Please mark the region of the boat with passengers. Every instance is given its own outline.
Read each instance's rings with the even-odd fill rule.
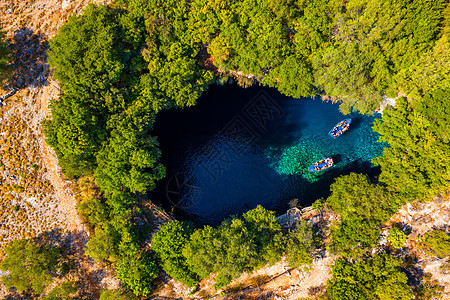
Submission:
[[[351,119],[344,119],[338,123],[330,130],[329,135],[333,138],[335,139],[341,135],[346,131],[348,130],[351,123]]]
[[[326,158],[325,158],[313,163],[309,168],[308,170],[314,172],[316,172],[321,171],[333,166],[334,164],[333,159],[330,157]]]

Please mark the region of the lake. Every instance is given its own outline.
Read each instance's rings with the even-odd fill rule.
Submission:
[[[339,112],[338,105],[316,99],[295,99],[284,96],[273,89],[258,87],[243,89],[234,85],[220,86],[213,85],[199,100],[197,106],[184,109],[163,111],[158,114],[153,134],[158,136],[162,153],[162,161],[167,169],[167,178],[158,183],[156,189],[148,194],[151,200],[174,212],[177,218],[193,220],[197,225],[206,224],[216,225],[231,215],[239,215],[261,204],[266,208],[282,213],[289,208],[289,202],[293,199],[298,199],[298,205],[308,206],[317,199],[329,195],[329,187],[336,177],[354,172],[363,173],[375,178],[380,170],[371,164],[371,159],[382,154],[383,144],[377,143],[378,135],[371,130],[374,119],[380,116],[364,116],[354,113],[345,116]],[[344,118],[352,118],[350,129],[337,139],[333,139],[327,134],[333,126]],[[313,173],[306,170],[314,162],[329,155],[334,159],[335,166],[325,171]]]

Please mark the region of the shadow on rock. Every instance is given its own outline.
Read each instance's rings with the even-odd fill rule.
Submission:
[[[10,90],[16,90],[33,87],[35,88],[49,85],[47,80],[49,73],[49,67],[47,63],[47,50],[50,48],[48,42],[43,35],[33,33],[33,31],[27,28],[24,28],[17,31],[8,46],[11,52],[13,60],[14,74],[10,82],[7,87]]]

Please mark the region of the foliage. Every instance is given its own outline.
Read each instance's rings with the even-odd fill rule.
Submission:
[[[78,299],[78,298],[72,295],[76,294],[77,290],[75,282],[69,281],[65,281],[56,287],[52,289],[50,293],[49,293],[44,297],[40,299],[45,300],[61,300]]]
[[[161,226],[158,232],[153,235],[152,242],[152,248],[160,259],[163,270],[172,277],[177,280],[182,282],[188,286],[193,286],[198,280],[197,275],[191,271],[190,271],[182,252],[183,247],[188,243],[189,238],[193,231],[193,229],[189,224],[176,221],[168,223]]]
[[[444,258],[450,255],[450,236],[446,233],[444,231],[438,230],[428,231],[423,237],[422,240],[423,243],[436,253],[439,257]]]
[[[113,290],[103,289],[100,296],[100,300],[134,300],[138,298],[134,296],[134,295],[125,291],[121,289],[117,289]]]
[[[406,71],[399,73],[398,78],[399,83],[402,89],[408,92],[412,97],[417,98],[429,93],[434,90],[439,89],[444,89],[450,86],[450,43],[448,34],[441,37],[436,43],[435,47],[422,54],[418,60],[409,68],[409,72]],[[447,10],[450,10],[450,5]]]
[[[107,221],[108,217],[107,210],[107,206],[101,198],[96,197],[84,198],[83,201],[78,203],[77,208],[78,213],[85,219],[90,227],[94,227],[103,224]]]
[[[112,7],[88,5],[84,12],[71,18],[50,43],[49,61],[62,88],[60,100],[51,102],[52,119],[44,122],[43,127],[48,143],[54,148],[65,175],[69,177],[92,175],[101,191],[81,197],[78,208],[93,233],[86,252],[97,260],[117,261],[117,276],[137,294],[147,294],[158,269],[149,254],[140,252],[142,240],[132,222],[139,213],[136,194],[144,194],[155,187],[157,181],[165,177],[165,168],[160,162],[161,155],[156,137],[151,136],[156,114],[163,109],[192,106],[212,81],[217,66],[227,76],[241,72],[249,77],[238,76],[238,81],[247,86],[257,81],[296,98],[323,93],[342,102],[341,110],[346,113],[354,109],[368,114],[378,107],[383,95],[396,95],[400,88],[416,97],[410,104],[404,99],[398,99],[397,109],[387,111],[374,128],[390,146],[376,162],[382,169],[380,180],[385,186],[372,184],[364,176],[353,174],[338,178],[326,203],[341,216],[341,222],[330,229],[334,248],[344,256],[359,257],[375,244],[381,224],[407,199],[424,198],[448,188],[449,148],[448,124],[445,114],[448,109],[448,57],[449,7],[445,0],[347,0],[270,1],[266,0],[223,1],[201,0],[174,1],[120,0]],[[240,218],[227,219],[217,229],[207,226],[194,232],[177,223],[164,227],[155,237],[153,247],[167,273],[189,285],[194,284],[197,274],[202,278],[217,272],[216,286],[223,286],[241,273],[275,261],[281,256],[286,242],[273,213],[259,207]],[[303,227],[291,233],[292,241],[288,242],[287,253],[293,264],[307,263],[306,251],[312,249],[309,229]],[[0,68],[5,61],[0,41]]]
[[[148,253],[138,253],[134,255],[124,256],[117,262],[116,273],[118,279],[127,287],[132,290],[135,295],[141,295],[145,296],[149,294],[152,286],[152,282],[158,275],[158,267],[152,256]]]
[[[281,234],[281,227],[276,219],[274,211],[267,210],[259,204],[255,209],[250,210],[242,215],[245,221],[245,225],[248,229],[251,236],[256,246],[256,250],[260,258],[252,263],[252,268],[256,268],[261,267],[267,263],[273,264],[278,261],[281,257],[284,246]]]
[[[393,247],[397,248],[401,248],[405,243],[407,239],[407,235],[399,228],[395,226],[389,231],[388,239],[391,243]]]
[[[94,235],[90,238],[86,245],[87,248],[85,252],[86,255],[91,257],[97,261],[108,261],[106,260],[114,261],[117,256],[117,251],[114,246],[113,236],[107,233],[99,228],[97,228]]]
[[[56,267],[59,259],[59,248],[50,248],[38,245],[30,240],[22,239],[10,242],[5,249],[6,258],[0,264],[0,270],[5,272],[9,270],[9,274],[1,277],[1,281],[8,289],[14,287],[20,292],[30,289],[37,294],[42,294],[46,286],[51,282],[57,271]]]
[[[377,240],[380,234],[381,226],[380,222],[376,220],[365,220],[351,219],[349,220],[342,220],[339,224],[331,226],[331,232],[332,242],[331,249],[338,252],[341,255],[345,257],[361,257],[372,248],[376,245]]]
[[[340,214],[341,220],[339,224],[335,225],[331,228],[331,235],[333,242],[333,246],[342,256],[356,257],[361,256],[367,249],[372,247],[376,244],[382,224],[388,220],[399,204],[395,197],[391,196],[383,186],[370,183],[367,177],[361,174],[352,173],[338,178],[330,187],[331,193],[326,202],[335,212]]]
[[[311,225],[303,221],[298,222],[295,230],[289,232],[287,238],[285,251],[287,260],[290,267],[296,268],[302,266],[308,266],[312,264],[312,256],[313,252],[318,245],[320,238],[317,237],[315,231]]]
[[[160,151],[157,147],[157,143],[156,139],[149,136],[150,126],[154,120],[154,115],[140,100],[136,100],[128,109],[121,114],[111,117],[110,126],[115,127],[111,132],[111,136],[109,140],[97,154],[98,167],[95,171],[95,177],[99,186],[105,193],[109,194],[125,188],[133,193],[143,193],[154,188],[157,181],[165,176],[165,169],[158,161],[160,155]]]
[[[318,199],[314,202],[312,203],[312,207],[319,210],[323,209],[326,202],[326,199],[322,198]]]
[[[46,134],[48,141],[55,149],[64,172],[69,177],[87,174],[96,166],[95,155],[108,135],[106,124],[109,114],[124,108],[130,97],[131,88],[136,84],[136,74],[129,71],[135,67],[123,53],[135,50],[133,46],[123,41],[122,37],[125,33],[119,23],[119,14],[105,6],[96,7],[90,4],[82,15],[72,17],[69,23],[61,27],[57,35],[50,43],[49,62],[52,66],[56,67],[55,76],[60,82],[63,93],[60,101],[53,101],[51,105],[53,119],[46,124]]]
[[[412,293],[407,284],[407,276],[400,268],[401,262],[400,260],[385,253],[378,254],[368,259],[357,261],[353,263],[341,258],[336,261],[332,268],[332,272],[333,278],[327,282],[327,294],[332,299],[356,299],[360,300],[367,299],[412,299]]]
[[[334,28],[331,37],[334,43],[327,47],[313,59],[313,64],[317,85],[331,96],[337,97],[342,101],[341,110],[347,114],[352,108],[364,113],[368,113],[378,108],[382,94],[396,94],[398,86],[395,80],[397,76],[408,76],[411,72],[409,67],[415,63],[420,55],[431,50],[438,38],[446,4],[444,0],[432,0],[424,2],[420,0],[390,1],[377,0],[373,1],[357,0],[350,0],[345,4],[345,9],[337,13],[334,19]]]
[[[383,156],[375,159],[375,163],[381,166],[382,172],[379,179],[390,187],[405,199],[425,199],[440,193],[450,186],[448,178],[450,171],[450,156],[446,155],[450,152],[450,139],[449,130],[450,122],[446,115],[450,108],[450,104],[448,100],[450,93],[450,89],[434,91],[420,99],[409,102],[404,97],[397,99],[397,108],[384,111],[382,121],[377,121],[374,126],[374,130],[381,134],[380,140],[388,143],[389,147],[384,148]]]
[[[5,40],[6,34],[0,29],[0,84],[2,84],[4,80],[8,78],[11,74],[11,66],[9,66],[10,56],[10,52],[7,47],[6,41]]]
[[[280,240],[280,227],[276,220],[273,212],[265,210],[262,206],[258,207],[244,214],[244,220],[238,218],[234,218],[223,221],[218,228],[213,228],[209,226],[196,230],[190,237],[189,243],[183,248],[183,253],[190,269],[202,278],[206,277],[211,273],[218,273],[216,280],[216,287],[221,287],[227,285],[232,279],[237,277],[243,272],[248,272],[269,262],[273,262],[280,258],[282,249],[282,243]]]
[[[201,233],[198,234],[194,233],[190,242],[185,249],[186,257],[188,263],[194,271],[208,267],[205,272],[198,272],[200,276],[204,277],[212,273],[218,273],[216,280],[216,286],[219,287],[226,285],[234,278],[238,277],[242,272],[251,270],[249,265],[253,262],[258,259],[258,255],[255,243],[252,239],[249,232],[244,223],[241,219],[231,219],[223,222],[215,231],[214,237],[204,240],[199,239],[207,234]],[[199,247],[199,253],[192,250]],[[200,232],[206,229],[199,229]]]

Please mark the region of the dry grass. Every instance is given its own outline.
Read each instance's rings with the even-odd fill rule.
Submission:
[[[88,3],[104,3],[106,4],[112,1],[90,0],[51,0],[47,1],[27,0],[2,0],[0,3],[0,17],[2,28],[9,33],[24,28],[29,28],[38,34],[43,34],[50,38],[54,36],[59,28],[72,15],[80,13]]]
[[[42,165],[36,138],[26,122],[5,107],[0,112],[0,213],[0,247],[11,240],[23,237],[33,237],[50,230],[63,227],[57,206],[58,202],[53,193],[53,187],[47,179],[46,169]]]

